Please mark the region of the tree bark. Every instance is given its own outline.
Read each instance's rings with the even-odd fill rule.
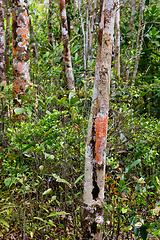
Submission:
[[[104,194],[105,174],[106,154],[107,132],[108,119],[110,86],[111,64],[112,54],[113,36],[114,28],[115,6],[114,0],[104,0],[101,15],[101,20],[99,32],[97,61],[96,64],[95,75],[95,79],[92,102],[90,117],[88,125],[88,132],[86,149],[85,156],[85,171],[84,194],[84,215],[83,230],[84,232],[83,239],[102,240],[103,236],[104,220]]]
[[[0,0],[0,85],[6,85],[6,81],[5,64],[5,39],[4,22],[4,13],[3,4],[3,0]]]
[[[8,71],[10,67],[10,5],[11,1],[9,0],[7,0],[7,16],[6,31],[6,70]]]
[[[26,85],[29,83],[30,79],[30,67],[29,46],[29,27],[28,6],[28,1],[18,0],[12,0],[12,39],[13,65],[13,94],[19,98],[25,93]]]
[[[136,47],[136,51],[135,62],[133,74],[132,80],[134,80],[136,77],[139,63],[139,59],[142,49],[144,36],[145,24],[143,22],[143,16],[144,4],[144,0],[139,0],[139,5],[140,9],[139,14],[139,22],[137,36]],[[141,34],[141,43],[139,43],[140,41],[140,32]]]
[[[53,48],[54,46],[54,38],[52,30],[53,24],[53,6],[54,2],[51,0],[49,0],[49,10],[48,15],[49,21],[48,19],[49,24],[48,28],[49,42]]]
[[[115,15],[115,69],[116,79],[118,80],[120,77],[120,11],[119,0],[117,0],[117,9]]]
[[[70,47],[69,40],[68,28],[67,21],[66,9],[65,4],[65,0],[60,0],[60,16],[61,20],[62,38],[64,47],[64,51],[65,67],[66,76],[67,80],[68,86],[69,91],[73,91],[75,92],[74,75],[73,75],[71,59]]]

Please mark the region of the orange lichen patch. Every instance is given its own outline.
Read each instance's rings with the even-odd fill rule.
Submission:
[[[17,52],[15,48],[13,47],[12,49],[14,57],[17,53]]]
[[[25,60],[25,56],[22,56],[22,59]]]
[[[28,35],[25,35],[29,33],[29,30],[25,28],[18,28],[17,30],[17,34],[20,35],[22,35],[22,37],[25,36],[24,38],[26,39],[27,37],[26,36]]]
[[[29,44],[27,43],[29,42],[24,40],[23,42],[24,46],[26,44]],[[23,37],[23,36],[22,35],[22,37]]]
[[[25,91],[26,82],[25,84],[24,80],[18,77],[17,76],[13,82],[13,93],[14,95],[21,94],[23,94],[21,93]]]
[[[27,39],[27,35],[25,34],[24,34],[21,36],[25,39]]]
[[[100,116],[95,120],[96,136],[96,140],[95,149],[96,157],[95,155],[96,162],[99,162],[103,159],[101,159],[104,154],[104,153],[106,146],[106,140],[107,128],[108,120],[107,116],[103,117],[104,116]]]

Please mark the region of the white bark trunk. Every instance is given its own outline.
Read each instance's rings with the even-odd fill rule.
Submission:
[[[90,118],[88,125],[88,133],[86,150],[85,157],[85,172],[84,195],[84,234],[83,239],[102,240],[103,236],[103,231],[99,229],[98,224],[102,229],[104,226],[104,194],[105,174],[106,152],[107,130],[108,119],[109,103],[110,82],[112,50],[113,40],[115,8],[114,0],[105,0],[103,4],[101,16],[101,21],[99,33],[99,43],[98,50],[96,67],[95,72],[95,81],[93,95]]]

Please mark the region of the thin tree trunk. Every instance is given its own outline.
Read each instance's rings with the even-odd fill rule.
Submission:
[[[60,0],[60,15],[61,21],[62,37],[64,48],[65,67],[66,76],[68,85],[68,87],[69,91],[73,91],[75,92],[74,75],[73,75],[71,59],[70,47],[69,40],[68,28],[67,21],[66,9],[65,4],[65,0]]]
[[[6,85],[6,81],[5,64],[5,39],[4,22],[4,13],[3,4],[3,0],[0,0],[0,85]]]
[[[11,1],[9,0],[7,0],[7,16],[6,31],[6,70],[8,71],[10,67],[10,5]]]
[[[83,18],[81,12],[81,0],[79,0],[78,3],[79,13],[81,21],[81,25],[83,36],[83,47],[84,51],[83,55],[84,67],[85,72],[84,77],[86,80],[86,47],[85,46],[86,42],[86,38],[84,26]],[[86,81],[84,84],[84,89],[86,92]]]
[[[128,30],[132,30],[134,21],[135,13],[135,4],[136,6],[135,0],[133,0],[132,4],[131,17],[129,24],[129,26]],[[130,31],[129,35],[131,36],[132,33]]]
[[[137,74],[138,66],[139,62],[139,58],[141,53],[143,43],[144,33],[145,26],[143,22],[143,14],[144,4],[144,0],[139,0],[139,5],[140,9],[139,14],[139,22],[138,29],[137,38],[136,45],[136,49],[135,64],[133,73],[133,77],[132,79],[134,80]],[[140,32],[141,34],[141,43],[139,43],[140,39]],[[141,33],[141,28],[142,28],[142,32]],[[142,27],[143,26],[143,29]]]
[[[12,39],[13,65],[13,94],[19,98],[25,93],[26,85],[29,83],[30,79],[30,67],[29,46],[29,27],[28,6],[28,2],[26,1],[16,0],[12,0]],[[20,104],[15,101],[15,102],[18,106]]]
[[[120,77],[120,11],[119,0],[117,0],[117,7],[118,7],[116,11],[115,18],[115,69],[116,79],[118,80]]]
[[[135,7],[136,3],[135,0],[132,0],[131,5],[132,5],[131,16],[129,24],[129,29],[128,27],[129,34],[127,35],[132,36],[133,32],[132,33],[133,29],[133,26],[135,14]],[[126,75],[125,76],[126,82],[128,85],[130,70],[129,72],[130,66],[130,65],[131,64],[127,63],[126,70]],[[127,56],[128,60],[129,61],[129,56]]]
[[[107,131],[109,104],[110,81],[111,69],[112,48],[113,40],[115,7],[114,0],[104,0],[102,6],[101,20],[99,34],[97,59],[95,73],[95,79],[92,103],[90,117],[88,125],[88,132],[86,149],[85,158],[85,172],[84,195],[84,215],[83,230],[84,232],[83,239],[102,240],[103,238],[104,216],[104,195],[105,173],[106,153]]]
[[[51,0],[49,0],[49,10],[48,15],[49,21],[48,19],[49,24],[48,28],[49,42],[53,48],[54,46],[54,38],[52,30],[53,24],[53,6],[54,2]]]

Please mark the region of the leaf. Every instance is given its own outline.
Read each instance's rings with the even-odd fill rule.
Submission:
[[[143,240],[146,240],[147,238],[147,234],[148,234],[146,230],[146,227],[144,226],[142,226],[140,230],[141,236]]]
[[[157,230],[153,232],[152,232],[154,236],[160,235],[160,229]]]
[[[142,225],[142,223],[141,222],[137,222],[135,225],[136,228],[140,228]]]
[[[56,227],[56,226],[51,219],[50,221],[49,219],[48,223],[52,226]]]
[[[21,114],[27,111],[23,108],[15,108],[14,113],[15,111],[16,116],[17,115]]]
[[[61,211],[63,212],[54,212],[50,213],[47,217],[50,217],[63,215],[67,215],[70,214],[65,212]]]
[[[121,201],[127,201],[129,200],[125,197],[121,198]]]
[[[154,210],[155,214],[158,214],[160,211],[160,206],[157,206]]]
[[[128,209],[129,208],[122,208],[122,213],[127,213]]]
[[[43,195],[50,194],[52,191],[52,189],[50,188],[46,190],[43,194]]]
[[[44,222],[45,221],[41,218],[39,217],[35,217],[33,218]]]
[[[140,184],[145,183],[146,183],[143,178],[140,178],[138,181],[138,183],[142,183]]]
[[[0,219],[0,222],[5,226],[9,228],[9,224],[5,221],[6,220]]]
[[[54,174],[53,173],[53,178],[54,176],[57,180],[57,182],[61,182],[67,184],[71,189],[71,184],[66,181],[65,179],[61,179],[58,175]]]
[[[51,200],[53,201],[56,200],[56,196],[52,196]]]
[[[75,185],[83,178],[84,174],[83,174],[77,178],[74,184]]]
[[[134,227],[134,235],[137,236],[138,236],[139,230],[139,228]]]
[[[41,172],[43,171],[44,167],[43,165],[40,165],[39,168]]]
[[[135,166],[141,162],[141,159],[137,159],[139,160],[134,161],[130,166],[125,169],[125,173],[127,173],[128,174]]]
[[[11,183],[12,179],[9,177],[10,178],[6,178],[4,181],[5,186],[9,186]]]

